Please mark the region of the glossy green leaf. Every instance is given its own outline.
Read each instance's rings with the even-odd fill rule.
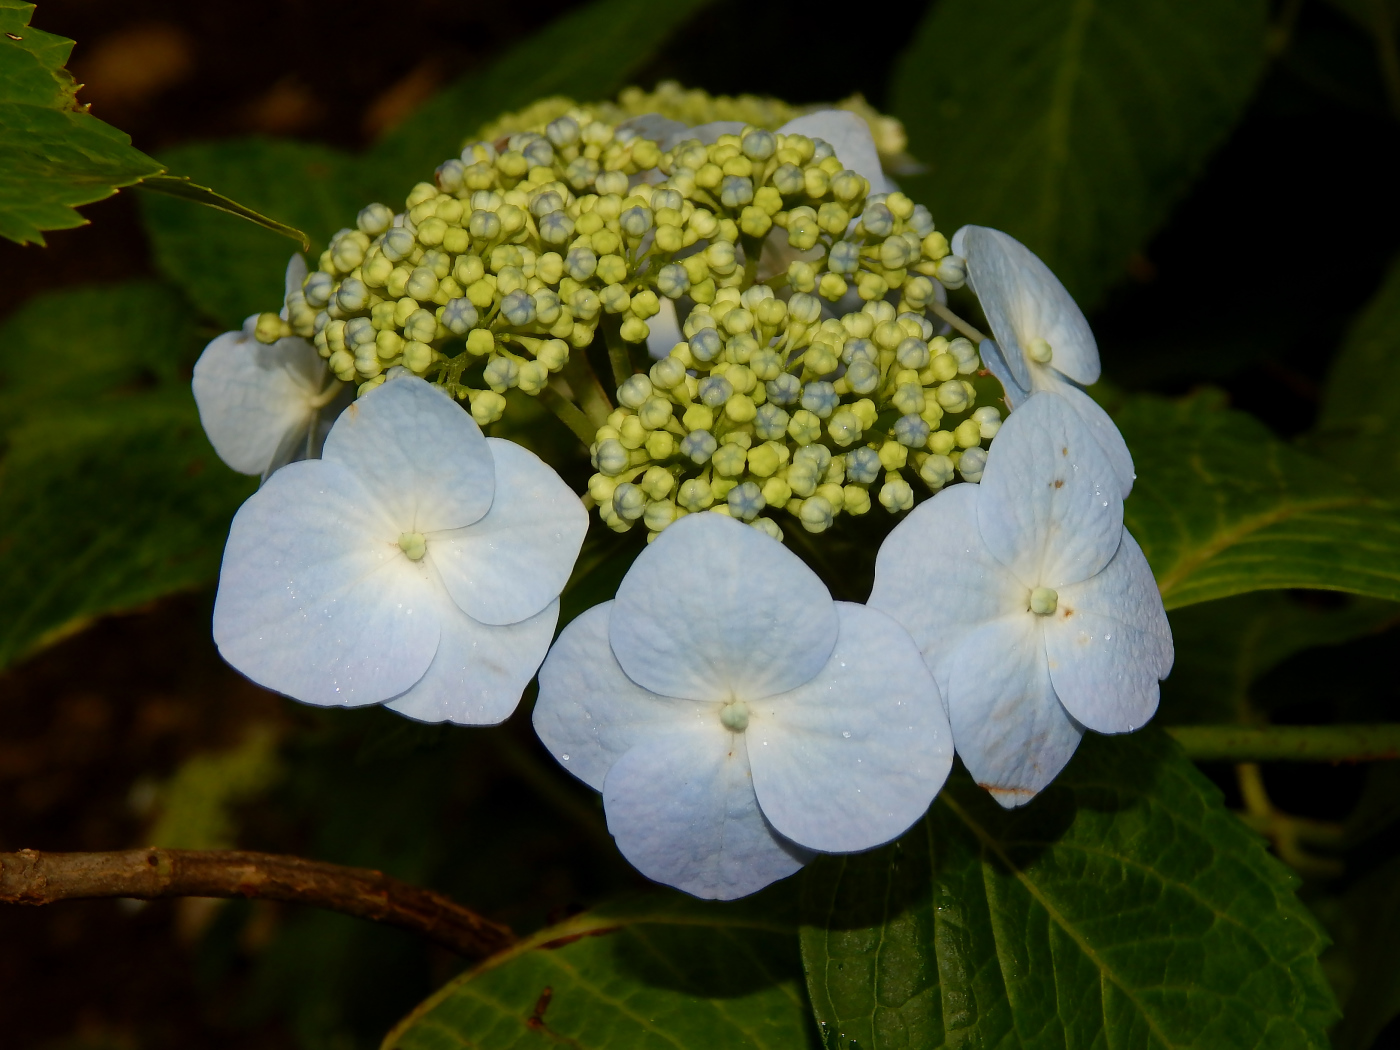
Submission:
[[[1400,259],[1391,268],[1379,291],[1356,321],[1330,370],[1317,428],[1318,440],[1331,454],[1332,459],[1351,473],[1363,486],[1383,496],[1400,496]]]
[[[1226,408],[1219,396],[1209,393],[1179,401],[1145,397],[1131,399],[1115,418],[1134,456],[1138,479],[1126,505],[1125,521],[1147,554],[1168,609],[1255,590],[1302,588],[1342,591],[1400,601],[1400,510],[1369,495],[1338,475],[1334,467],[1274,438],[1253,416]]]
[[[1170,675],[1162,684],[1158,721],[1173,724],[1252,722],[1249,704],[1252,685],[1263,675],[1293,655],[1314,647],[1334,645],[1386,628],[1400,619],[1400,606],[1390,602],[1347,595],[1334,604],[1315,601],[1316,596],[1280,591],[1259,591],[1175,609],[1169,615],[1177,656]]]
[[[612,97],[665,41],[712,0],[675,0],[661,5],[648,0],[598,0],[555,21],[507,53],[488,69],[462,78],[426,103],[421,109],[377,143],[364,160],[379,193],[398,201],[414,183],[428,177],[440,162],[455,155],[478,128],[504,113],[522,108],[542,98],[559,94],[587,101]]]
[[[910,193],[928,205],[941,226],[950,232],[963,222],[993,226],[1014,235],[1040,254],[1082,303],[1092,303],[1123,274],[1129,255],[1141,248],[1241,114],[1264,66],[1267,4],[1259,0],[945,0],[935,5],[898,65],[893,84],[893,111],[907,126],[911,153],[928,167],[927,174],[902,180]]]
[[[204,585],[216,576],[229,518],[255,484],[226,470],[206,442],[182,371],[199,347],[191,311],[168,286],[144,282],[52,294],[35,299],[0,328],[0,342],[7,350],[0,372],[0,562],[0,667],[100,616],[141,605],[172,591]]]
[[[810,995],[829,1050],[979,1046],[1042,1048],[1323,1047],[1336,1010],[1316,957],[1326,941],[1314,920],[1293,894],[1294,878],[1223,805],[1219,793],[1161,733],[1151,730],[1116,740],[1088,734],[1070,766],[1039,798],[1020,810],[1004,811],[961,773],[954,776],[925,819],[895,844],[866,855],[818,859],[804,875],[802,947]]]
[[[172,169],[186,174],[196,183],[214,185],[251,209],[275,217],[311,237],[312,263],[336,230],[353,225],[357,210],[370,199],[358,189],[353,159],[333,149],[295,142],[250,138],[170,149],[162,158]],[[200,310],[227,328],[237,327],[247,315],[281,308],[283,293],[283,275],[290,255],[296,250],[286,241],[232,215],[210,209],[190,209],[185,202],[168,196],[143,195],[141,201],[157,264]]]
[[[616,1050],[671,1048],[767,1047],[773,1050],[802,1050],[813,1045],[812,1025],[802,987],[794,924],[759,902],[733,905],[703,903],[668,894],[605,907],[548,928],[446,985],[385,1038],[383,1050],[444,1050],[566,1046]]]
[[[301,231],[255,211],[207,187],[196,184],[188,176],[155,175],[146,179],[138,185],[141,189],[194,202],[247,220],[297,242],[304,251],[310,248],[309,238]]]
[[[14,0],[0,0],[0,235],[19,243],[44,243],[41,231],[74,227],[86,222],[73,208],[108,197],[118,189],[161,171],[159,164],[130,145],[130,137],[89,115],[76,99],[77,85],[64,67],[74,42],[27,25],[35,5]]]

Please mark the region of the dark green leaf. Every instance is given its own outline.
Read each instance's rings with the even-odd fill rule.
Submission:
[[[1285,591],[1260,591],[1173,610],[1169,617],[1176,649],[1176,660],[1170,676],[1162,683],[1162,701],[1157,720],[1170,724],[1252,721],[1249,715],[1250,688],[1258,678],[1294,654],[1318,646],[1335,645],[1388,626],[1400,616],[1400,606],[1384,601],[1355,597],[1344,598],[1339,605],[1322,604]]]
[[[927,174],[907,179],[907,190],[928,205],[947,231],[967,222],[997,227],[1017,237],[1042,256],[1081,303],[1090,304],[1123,274],[1128,257],[1143,245],[1240,115],[1264,66],[1267,4],[1257,0],[942,0],[933,9],[900,62],[893,84],[893,109],[909,129],[910,153],[929,166]]]
[[[1384,496],[1400,496],[1400,260],[1393,264],[1380,290],[1357,320],[1330,371],[1317,429],[1319,441],[1328,449],[1332,457],[1370,490]]]
[[[182,171],[197,183],[213,185],[261,213],[273,215],[311,237],[313,260],[336,230],[353,224],[357,210],[370,200],[358,187],[352,158],[328,148],[291,142],[251,138],[176,148],[162,158],[172,170]],[[237,327],[247,315],[282,307],[283,275],[290,252],[286,242],[234,216],[210,209],[190,209],[182,200],[147,194],[142,203],[157,262],[164,273],[186,293],[198,308],[228,328]],[[407,177],[404,193],[415,179]]]
[[[1291,891],[1295,880],[1223,805],[1219,793],[1160,733],[1150,730],[1124,739],[1087,735],[1070,767],[1039,798],[1020,810],[1004,811],[964,775],[955,775],[924,820],[894,845],[859,857],[818,859],[804,876],[803,953],[813,1005],[831,1050],[961,1046],[1038,1047],[1323,1047],[1336,1010],[1316,958],[1325,941],[1316,923]]]
[[[170,287],[142,282],[45,295],[34,300],[0,328],[0,344],[7,348],[0,379],[3,456],[0,460],[0,667],[100,615],[137,606],[172,591],[207,584],[216,575],[228,520],[254,483],[231,473],[219,462],[204,437],[182,372],[199,345],[191,311]]]
[[[304,251],[310,249],[310,241],[303,232],[259,213],[207,187],[198,185],[185,176],[157,175],[148,178],[139,185],[141,189],[187,200],[246,219],[274,232],[298,242]]]
[[[1126,507],[1126,523],[1147,554],[1168,609],[1254,590],[1301,588],[1345,591],[1390,600],[1400,600],[1400,514],[1394,506],[1376,500],[1338,476],[1330,461],[1316,459],[1276,439],[1252,416],[1225,408],[1217,395],[1205,394],[1179,401],[1144,396],[1130,400],[1115,418],[1135,458],[1138,479]]]
[[[445,986],[386,1037],[383,1050],[457,1050],[462,1047],[505,1047],[674,1048],[767,1047],[773,1050],[801,1050],[812,1045],[811,1023],[802,990],[794,926],[758,905],[707,904],[668,895],[606,907],[546,929]]]
[[[205,440],[188,390],[144,393],[100,408],[74,409],[38,418],[8,433],[9,448],[0,464],[0,666],[77,629],[101,614],[135,607],[174,591],[205,585],[216,576],[229,519],[254,483],[225,469]]]
[[[1343,895],[1337,933],[1338,946],[1345,954],[1350,994],[1346,996],[1344,1017],[1333,1033],[1333,1050],[1367,1050],[1387,1023],[1400,1012],[1400,857],[1383,865],[1360,880]]]
[[[374,186],[388,200],[399,200],[415,182],[427,179],[438,164],[459,152],[463,143],[483,125],[503,113],[518,109],[547,96],[564,95],[586,101],[612,97],[663,42],[712,0],[677,0],[661,5],[648,0],[601,0],[563,16],[506,54],[488,69],[457,81],[384,138],[364,158]]]

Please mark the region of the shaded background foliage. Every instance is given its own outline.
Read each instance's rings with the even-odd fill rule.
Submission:
[[[222,666],[208,638],[209,592],[223,534],[152,535],[152,521],[228,514],[249,491],[204,446],[182,392],[201,344],[276,296],[289,243],[228,218],[126,192],[82,210],[93,225],[47,234],[47,249],[0,242],[0,444],[0,665],[32,654],[0,677],[0,850],[234,845],[287,851],[372,867],[436,887],[527,933],[641,882],[612,849],[596,798],[555,770],[520,716],[492,734],[419,727],[378,711],[322,713],[268,696]],[[1246,473],[1257,468],[1231,451],[1243,421],[1218,415],[1226,401],[1321,464],[1300,486],[1362,485],[1396,497],[1400,278],[1389,271],[1400,247],[1400,71],[1388,2],[1191,3],[1202,34],[1178,40],[1151,22],[1161,4],[1108,3],[1081,25],[1092,5],[1021,0],[887,3],[858,33],[794,16],[789,4],[726,1],[672,8],[682,26],[616,76],[649,87],[666,77],[718,93],[767,92],[801,104],[861,94],[905,119],[922,173],[900,176],[947,230],[968,219],[1005,227],[1045,255],[1091,312],[1113,394],[1200,395],[1176,409],[1138,404],[1123,421],[1170,431],[1128,512],[1146,504],[1153,479],[1202,456]],[[416,0],[384,5],[58,0],[39,6],[34,25],[78,40],[71,64],[95,115],[131,133],[136,147],[256,207],[268,181],[301,184],[278,215],[321,240],[371,197],[395,198],[479,120],[553,90],[575,90],[564,67],[503,95],[490,64],[573,4],[493,5]],[[184,1047],[368,1047],[460,964],[400,932],[259,903],[128,906],[105,900],[33,912],[0,910],[0,957],[0,1028],[10,1046],[91,1050]],[[1238,595],[1174,611],[1179,657],[1160,715],[1164,722],[1396,720],[1394,603],[1331,593],[1281,590]],[[1400,1046],[1400,903],[1400,777],[1395,766],[1265,766],[1277,851],[1306,877],[1302,893],[1337,942],[1324,962],[1347,1015],[1333,1034],[1337,1047]],[[124,494],[154,517],[73,523],[113,496],[99,482],[112,462],[145,448],[152,472]],[[1084,56],[1085,119],[1062,128],[1052,112],[1065,48]],[[636,541],[622,539],[565,600],[575,611],[610,594]],[[80,384],[37,400],[19,380],[39,359],[60,368],[83,334]],[[1187,101],[1152,80],[1164,53],[1193,72]],[[1250,804],[1233,767],[1205,768],[1235,808]],[[152,407],[137,426],[104,410],[136,396]],[[116,573],[97,541],[143,553]],[[529,998],[530,979],[504,975],[495,992]],[[94,616],[190,588],[117,620]],[[1137,55],[1124,42],[1157,37],[1158,54]],[[784,953],[755,932],[753,958]],[[232,237],[265,263],[219,249]],[[263,280],[265,300],[248,302],[248,280]],[[14,537],[35,536],[36,559]]]

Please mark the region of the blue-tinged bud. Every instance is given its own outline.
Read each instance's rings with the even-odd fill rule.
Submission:
[[[494,212],[480,210],[472,211],[467,227],[472,237],[481,240],[493,240],[500,234],[502,225],[500,217]]]
[[[556,190],[548,190],[537,194],[530,200],[529,210],[537,219],[554,212],[565,208],[565,202]]]
[[[922,338],[926,343],[934,337],[934,327],[927,317],[919,313],[905,312],[899,314],[896,319],[900,324],[911,323],[918,326]]]
[[[829,501],[822,496],[813,496],[804,500],[801,505],[798,516],[803,526],[808,532],[819,533],[826,531],[834,522],[834,509]]]
[[[569,250],[564,263],[565,269],[573,279],[580,282],[586,280],[596,272],[598,259],[592,249],[585,247],[576,247]]]
[[[871,484],[877,480],[882,466],[877,450],[867,447],[861,447],[845,453],[845,474],[848,481],[861,484]]]
[[[777,149],[777,138],[771,131],[756,129],[744,135],[741,142],[741,150],[745,156],[754,161],[766,161]]]
[[[881,489],[878,497],[881,504],[891,513],[895,513],[911,509],[913,505],[913,491],[911,486],[905,481],[897,476],[893,476],[885,482]]]
[[[653,394],[653,385],[651,379],[646,374],[633,374],[617,390],[619,403],[634,410],[640,408]]]
[[[614,170],[601,172],[594,181],[595,188],[600,195],[614,194],[620,196],[627,193],[629,180],[625,172]]]
[[[309,273],[303,285],[303,293],[308,305],[319,309],[327,306],[334,286],[334,278],[329,274],[319,270]]]
[[[377,333],[370,318],[366,317],[355,317],[347,321],[344,330],[344,336],[347,346],[357,347],[375,342]]]
[[[718,332],[712,328],[702,328],[691,337],[688,344],[692,355],[696,361],[707,363],[714,360],[720,353],[723,348],[723,342]]]
[[[790,417],[788,412],[775,404],[767,403],[758,407],[753,423],[756,436],[763,440],[782,440],[785,436]]]
[[[733,385],[727,380],[720,376],[711,375],[699,381],[699,395],[701,402],[712,408],[717,408],[724,404],[733,393]]]
[[[437,167],[435,174],[435,180],[438,188],[447,193],[454,193],[462,188],[462,182],[465,166],[460,160],[454,158],[446,161]]]
[[[708,461],[718,448],[717,439],[707,430],[696,430],[689,433],[681,442],[681,453],[698,465],[702,465]]]
[[[646,508],[647,498],[645,492],[638,486],[629,482],[623,482],[615,488],[612,496],[613,506],[618,515],[625,520],[634,521],[642,516]]]
[[[879,237],[887,237],[893,232],[895,219],[889,208],[883,203],[868,204],[861,216],[861,223],[867,232]]]
[[[878,387],[880,383],[880,369],[863,356],[852,361],[847,369],[845,377],[852,391],[858,394],[865,395],[873,393]]]
[[[854,273],[858,269],[860,261],[860,248],[856,243],[848,241],[838,241],[832,246],[828,260],[828,267],[833,273],[844,274]]]
[[[519,377],[519,366],[515,360],[502,356],[496,356],[491,359],[486,366],[483,375],[484,380],[492,390],[502,394],[511,387],[517,384]]]
[[[558,118],[548,124],[544,134],[555,147],[560,148],[572,144],[579,140],[580,130],[578,123],[571,117],[566,115]]]
[[[742,176],[725,176],[721,182],[720,191],[720,201],[726,208],[737,208],[752,202],[754,193],[752,179]]]
[[[758,485],[752,481],[748,481],[734,487],[726,497],[732,516],[744,521],[751,521],[766,507],[766,501]]]
[[[938,279],[944,286],[950,289],[956,289],[962,287],[966,280],[966,263],[962,258],[949,254],[937,262],[935,272]]]
[[[958,364],[958,373],[963,374],[971,374],[979,370],[980,366],[979,356],[971,341],[965,338],[959,337],[952,340],[947,347],[947,352],[954,357]]]
[[[652,194],[651,207],[656,211],[667,209],[680,212],[684,205],[684,198],[679,191],[672,189],[655,189]]]
[[[389,229],[393,220],[393,211],[382,203],[372,203],[361,209],[358,213],[356,223],[358,228],[370,237],[375,237]]]
[[[423,343],[429,343],[436,337],[437,319],[434,314],[424,309],[417,309],[406,320],[404,326],[404,337],[409,340],[417,341]]]
[[[517,290],[507,295],[502,299],[500,309],[501,313],[510,324],[518,326],[528,325],[534,321],[536,314],[536,307],[533,297],[527,292],[523,290]]]
[[[916,204],[907,225],[922,239],[935,230],[935,224],[930,212],[923,204]]]
[[[662,294],[675,300],[688,292],[690,287],[690,281],[685,267],[679,264],[673,263],[663,267],[658,271],[656,280],[657,288]]]
[[[524,147],[521,151],[531,167],[547,167],[553,164],[554,158],[554,150],[549,141],[542,138],[536,138]]]
[[[839,402],[839,397],[832,383],[826,382],[813,382],[806,385],[801,396],[802,407],[812,412],[823,419],[830,415]]]
[[[910,337],[901,341],[896,350],[896,358],[901,368],[921,370],[928,365],[930,358],[928,344],[922,340]]]
[[[966,481],[973,482],[980,482],[987,460],[987,451],[979,447],[973,447],[963,452],[958,464],[958,470]]]
[[[564,211],[556,210],[539,218],[538,227],[541,239],[547,244],[560,245],[565,243],[572,237],[574,230],[574,223]]]
[[[565,178],[575,191],[582,191],[593,185],[599,174],[600,168],[597,161],[586,157],[581,156],[570,162],[565,171]]]
[[[777,405],[789,405],[797,402],[802,393],[802,385],[798,377],[788,373],[784,373],[765,383],[765,390],[768,400]]]
[[[638,239],[642,237],[653,227],[653,214],[650,208],[638,205],[627,209],[619,217],[619,224],[623,232],[629,236]]]
[[[896,441],[909,448],[923,448],[927,443],[931,429],[927,421],[920,416],[911,413],[903,416],[895,422],[892,433]]]
[[[345,313],[356,313],[367,308],[370,292],[362,281],[355,278],[347,278],[342,283],[336,295],[337,306]]]
[[[652,365],[649,374],[654,386],[664,390],[670,390],[684,383],[686,378],[686,370],[684,364],[675,357],[668,356],[659,360]]]
[[[391,228],[385,232],[381,250],[384,256],[394,262],[399,262],[408,256],[414,249],[416,245],[416,239],[413,233],[405,227],[400,226]]]
[[[802,192],[805,187],[805,178],[801,168],[791,163],[784,163],[777,168],[771,177],[772,184],[783,196],[792,196]]]

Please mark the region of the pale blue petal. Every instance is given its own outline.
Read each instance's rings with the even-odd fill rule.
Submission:
[[[235,514],[224,556],[213,619],[213,635],[224,659],[257,683],[311,704],[353,706],[382,702],[403,692],[424,675],[437,650],[440,631],[438,585],[424,565],[407,560],[375,500],[350,471],[335,463],[310,461],[288,465],[273,475]]]
[[[691,514],[668,527],[640,554],[619,587],[610,627],[611,646],[626,675],[639,685],[660,694],[697,700],[757,699],[787,691],[811,679],[826,662],[837,640],[838,616],[828,590],[815,573],[783,545],[747,525],[716,513]]]
[[[388,708],[415,720],[432,723],[449,722],[464,725],[495,725],[513,714],[524,691],[548,651],[560,610],[557,599],[533,617],[507,626],[485,625],[462,612],[445,592],[440,601],[442,634],[436,655],[422,678],[406,692],[384,704]]]
[[[1168,674],[1174,658],[1170,627],[1151,569],[1135,539],[1125,530],[1117,555],[1099,575],[1059,591],[1056,612],[1045,619],[1045,641],[1051,679],[1064,707],[1083,725],[1098,732],[1116,733],[1138,730],[1156,711],[1159,695],[1158,681]]]
[[[1084,731],[1058,701],[1049,675],[1042,632],[1034,613],[1026,612],[986,624],[965,638],[954,658],[947,700],[956,750],[975,781],[1008,808],[1026,803],[1053,780],[1072,756]]]
[[[834,652],[818,676],[794,690],[753,704],[745,735],[756,792],[764,815],[781,835],[805,847],[826,852],[851,852],[869,849],[895,838],[921,817],[947,777],[953,757],[951,733],[935,683],[911,637],[892,618],[866,606],[837,602],[841,625]]]
[[[983,364],[1002,385],[1007,409],[1014,410],[1029,397],[1029,391],[1021,387],[1013,376],[1005,355],[993,340],[985,339],[979,345],[979,354]]]
[[[1121,494],[1125,500],[1130,493],[1135,480],[1135,470],[1131,454],[1120,432],[1107,412],[1091,397],[1078,387],[1068,382],[1060,381],[1043,388],[1064,398],[1086,426],[1107,457],[1120,484]]]
[[[1120,484],[1109,459],[1084,423],[1063,397],[1043,391],[1032,395],[1022,406],[1010,414],[993,441],[981,482],[978,509],[979,530],[988,548],[1028,589],[1042,586],[1056,589],[1094,576],[1114,556],[1122,535],[1123,513]]]
[[[550,466],[520,444],[490,437],[487,441],[495,471],[495,497],[486,515],[468,527],[427,536],[427,558],[437,568],[450,594],[463,611],[485,624],[510,625],[534,616],[560,594],[574,566],[588,526],[588,515],[580,500]]]
[[[730,734],[716,721],[710,726],[658,734],[631,748],[613,764],[605,779],[603,794],[608,826],[624,856],[647,877],[702,898],[727,900],[743,897],[799,870],[812,855],[776,835],[765,821],[755,796],[742,734]]]
[[[539,672],[539,692],[533,712],[534,729],[548,750],[570,772],[599,791],[614,761],[650,732],[678,727],[718,725],[718,708],[714,704],[664,697],[639,687],[627,677],[613,655],[608,640],[609,619],[614,603],[610,601],[589,609],[567,625],[547,655]]]
[[[827,109],[799,116],[781,127],[778,134],[797,134],[822,139],[832,146],[837,157],[846,168],[854,171],[870,181],[872,194],[890,192],[895,188],[883,172],[876,147],[867,122],[856,114],[845,110]]]
[[[945,489],[910,512],[888,535],[877,554],[874,586],[867,604],[888,614],[905,627],[921,650],[941,689],[947,691],[950,658],[966,635],[981,624],[1027,606],[1029,590],[986,549],[976,522],[980,486],[963,484]]]
[[[409,374],[388,381],[359,399],[343,412],[325,440],[323,458],[352,468],[388,510],[400,532],[426,533],[466,526],[480,519],[492,505],[494,472],[490,448],[473,418],[440,388]]]
[[[658,299],[659,312],[647,321],[649,332],[646,342],[649,356],[656,360],[666,358],[677,343],[684,341],[674,303],[670,298],[663,296]]]
[[[664,151],[670,151],[682,142],[697,140],[706,145],[714,144],[722,136],[727,134],[736,135],[740,134],[746,125],[741,121],[716,121],[692,127],[672,129],[658,145]]]

